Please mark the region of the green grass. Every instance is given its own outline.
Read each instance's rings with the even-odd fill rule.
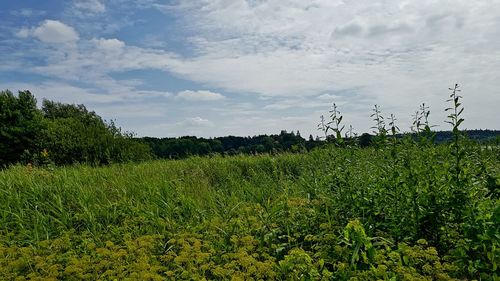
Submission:
[[[485,280],[498,280],[500,205],[498,189],[500,168],[498,148],[486,149],[470,144],[464,147],[465,155],[458,172],[454,166],[456,162],[447,146],[418,146],[410,143],[393,148],[381,149],[331,148],[300,154],[200,158],[196,157],[178,161],[155,161],[138,164],[122,164],[103,167],[75,166],[49,169],[15,166],[0,172],[0,280],[28,279],[109,280],[117,279],[144,280],[181,279],[239,279],[348,280],[353,277],[362,280],[444,280],[481,278]]]

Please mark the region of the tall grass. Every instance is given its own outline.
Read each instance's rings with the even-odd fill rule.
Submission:
[[[486,263],[469,269],[451,271],[456,277],[473,276],[478,272],[491,275],[498,260],[498,236],[483,236],[498,229],[499,198],[489,194],[492,179],[498,185],[498,148],[487,150],[471,145],[466,146],[469,156],[461,160],[461,177],[469,179],[460,183],[468,201],[466,206],[457,201],[455,179],[448,174],[457,162],[450,154],[454,148],[445,145],[422,147],[416,144],[398,145],[396,155],[390,150],[371,148],[366,149],[330,147],[305,154],[293,154],[204,158],[196,157],[178,161],[156,161],[138,164],[125,164],[102,167],[76,166],[56,168],[52,170],[19,166],[0,172],[0,244],[16,247],[31,246],[39,249],[41,243],[69,235],[79,244],[89,239],[103,246],[107,240],[117,244],[146,235],[159,235],[167,241],[183,233],[199,234],[203,243],[211,243],[213,250],[221,253],[234,251],[234,237],[253,237],[255,244],[251,251],[269,255],[273,270],[288,270],[273,261],[300,258],[302,254],[291,249],[302,249],[315,262],[311,272],[319,270],[318,261],[323,260],[321,272],[339,272],[338,263],[342,256],[330,256],[328,238],[342,244],[343,228],[355,219],[359,220],[367,237],[379,237],[390,248],[402,243],[412,243],[424,239],[437,249],[441,255],[451,255],[455,264],[464,265],[473,253],[477,262]],[[367,258],[351,263],[351,270],[359,271],[364,265],[375,262]],[[464,248],[460,241],[472,241],[485,249]],[[166,249],[168,243],[155,250],[165,253]]]

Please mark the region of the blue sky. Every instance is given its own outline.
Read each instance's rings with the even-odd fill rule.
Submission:
[[[69,103],[82,103],[105,118],[116,120],[118,125],[141,136],[172,136],[193,135],[209,137],[228,135],[252,135],[278,132],[283,129],[300,131],[302,135],[319,134],[316,128],[320,115],[327,114],[332,102],[339,104],[346,125],[352,125],[357,133],[371,131],[370,109],[379,103],[385,116],[395,113],[401,130],[408,131],[411,124],[411,116],[423,101],[431,107],[431,123],[438,125],[437,129],[446,130],[444,109],[449,87],[457,82],[462,85],[465,109],[465,127],[499,129],[498,106],[500,102],[500,6],[499,0],[479,1],[449,1],[295,0],[216,0],[170,1],[138,0],[20,1],[2,0],[0,6],[0,89],[30,90],[40,102],[44,98]]]

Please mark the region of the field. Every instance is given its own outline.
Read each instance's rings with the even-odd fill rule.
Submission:
[[[137,164],[118,164],[100,167],[81,166],[36,168],[18,165],[0,172],[0,280],[273,280],[499,280],[500,247],[499,148],[463,143],[460,147],[418,144],[408,141],[379,148],[331,147],[298,154],[221,157],[196,157],[175,161],[153,161]]]

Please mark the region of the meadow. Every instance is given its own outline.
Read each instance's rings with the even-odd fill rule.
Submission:
[[[306,153],[273,155],[193,157],[183,160],[163,160],[96,167],[81,165],[62,167],[36,167],[17,165],[0,172],[0,280],[499,280],[498,267],[500,260],[500,155],[498,146],[482,146],[465,140],[449,145],[438,145],[406,139],[392,142],[388,139],[387,145],[364,148],[333,145]]]

